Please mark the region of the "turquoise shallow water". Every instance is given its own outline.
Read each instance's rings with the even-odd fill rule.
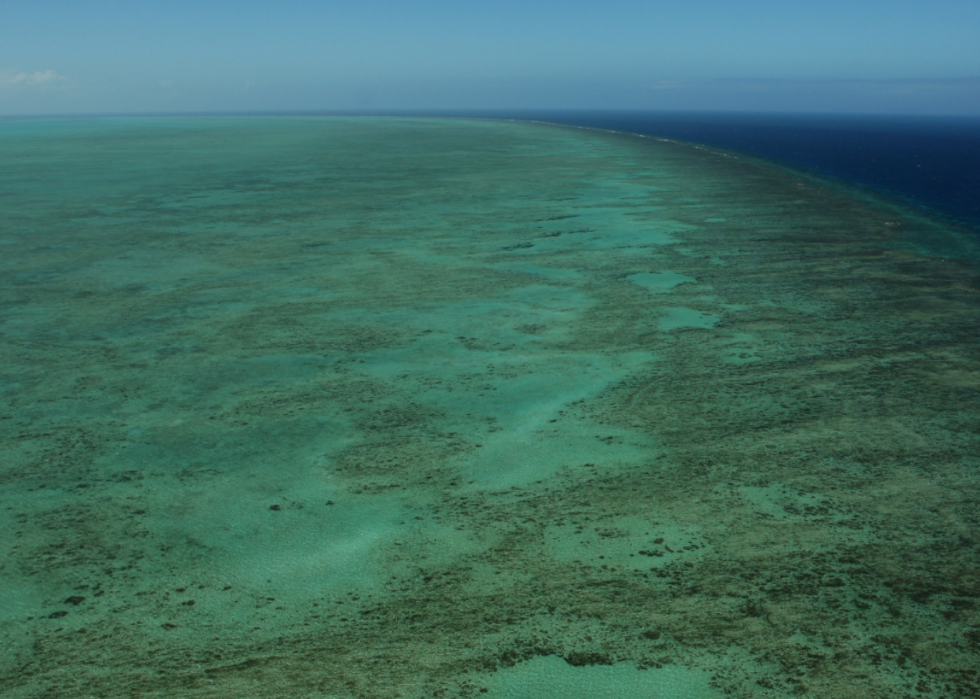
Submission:
[[[965,254],[954,260],[917,254],[916,239],[957,241],[957,230],[826,183],[682,144],[555,126],[487,121],[347,118],[181,118],[0,123],[0,437],[4,446],[0,469],[0,683],[8,696],[366,697],[959,697],[980,693],[980,621],[978,269]]]

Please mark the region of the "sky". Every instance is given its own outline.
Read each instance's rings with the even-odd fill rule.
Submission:
[[[980,115],[980,0],[593,0],[262,0],[4,0],[0,5],[0,115],[90,113],[354,110],[635,109]]]

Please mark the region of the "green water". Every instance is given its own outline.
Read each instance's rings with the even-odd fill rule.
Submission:
[[[956,232],[912,213],[820,182],[675,143],[537,124],[452,120],[304,118],[185,118],[2,122],[0,128],[0,692],[5,697],[293,697],[361,699],[425,697],[686,699],[720,697],[963,697],[980,695],[980,371],[978,266],[919,254],[914,241],[955,240]]]

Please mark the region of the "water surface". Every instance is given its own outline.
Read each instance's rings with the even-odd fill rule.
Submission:
[[[546,125],[491,121],[343,118],[185,118],[0,123],[0,396],[0,548],[0,681],[10,697],[548,697],[954,697],[980,693],[980,617],[978,272],[969,259],[920,254],[917,240],[961,240],[957,228],[818,179],[674,142]]]

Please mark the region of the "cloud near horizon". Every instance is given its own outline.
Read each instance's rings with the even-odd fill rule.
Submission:
[[[633,100],[632,108],[708,111],[771,111],[936,114],[980,114],[980,76],[959,78],[865,79],[805,79],[727,78],[694,80],[661,80],[637,90],[644,97]],[[622,101],[629,99],[624,95]]]
[[[49,86],[58,84],[64,81],[65,78],[52,70],[30,72],[18,71],[11,69],[0,69],[0,89],[7,88],[13,88],[25,86]]]

